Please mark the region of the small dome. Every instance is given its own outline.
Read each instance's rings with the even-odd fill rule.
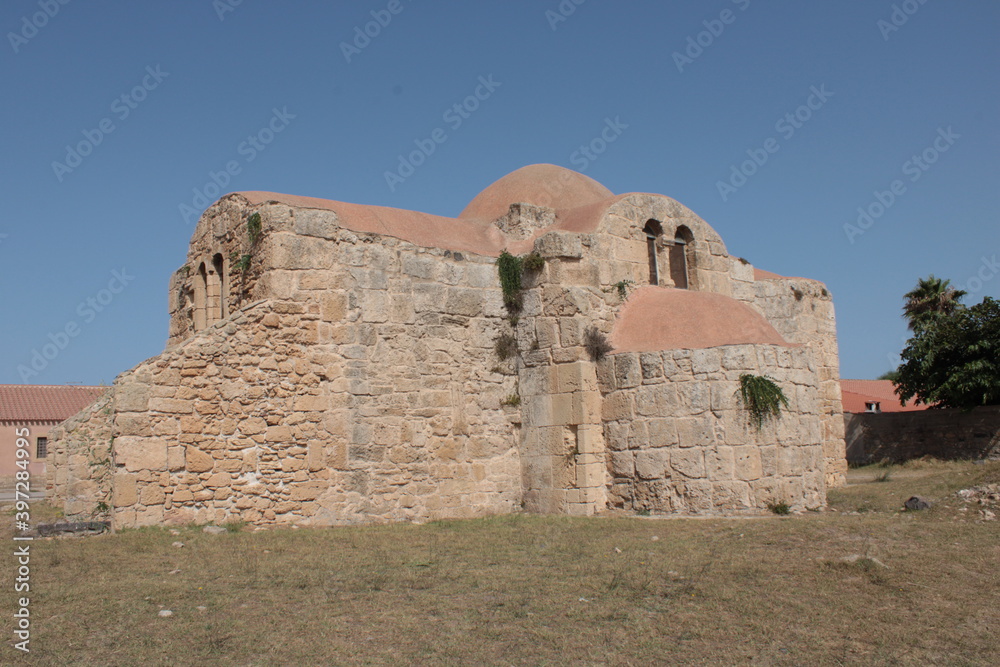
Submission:
[[[476,196],[460,214],[458,218],[493,220],[506,214],[512,203],[525,203],[557,209],[568,209],[595,203],[602,200],[614,197],[613,193],[594,179],[569,169],[549,164],[537,164],[524,167],[510,173],[493,183]]]

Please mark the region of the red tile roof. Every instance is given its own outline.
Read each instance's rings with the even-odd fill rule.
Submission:
[[[66,385],[0,385],[0,422],[49,422],[58,423],[72,416],[96,400],[109,387]]]
[[[893,382],[886,380],[857,380],[841,379],[843,411],[850,413],[862,413],[867,411],[866,402],[878,402],[881,412],[902,412],[926,410],[928,406],[924,404],[916,405],[911,398],[904,407],[895,393]]]

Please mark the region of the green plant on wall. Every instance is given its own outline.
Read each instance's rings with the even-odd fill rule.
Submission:
[[[497,356],[502,362],[513,357],[517,354],[518,350],[516,338],[512,335],[507,333],[503,333],[498,336],[495,342],[495,352]]]
[[[592,327],[585,331],[584,338],[584,347],[588,353],[592,361],[598,362],[605,357],[607,353],[611,352],[613,348],[605,335],[596,328]]]
[[[230,264],[231,270],[242,273],[248,270],[251,264],[252,258],[251,254],[241,254],[237,251],[234,250],[230,255]]]
[[[617,282],[610,288],[616,291],[621,301],[627,301],[629,290],[635,285],[634,281],[626,279]]]
[[[523,284],[522,280],[525,273],[539,271],[544,267],[545,259],[539,254],[534,252],[521,257],[515,256],[504,250],[496,261],[504,303],[510,313],[514,314],[519,313],[523,305]]]
[[[522,268],[523,272],[536,272],[544,268],[545,260],[543,256],[536,252],[532,252],[522,258]]]
[[[504,304],[511,313],[519,312],[523,304],[522,295],[522,282],[523,260],[511,254],[504,250],[496,260]]]
[[[260,238],[262,233],[262,224],[260,212],[255,212],[247,218],[247,227],[248,239],[251,246],[255,246]]]
[[[510,407],[518,407],[521,403],[521,396],[517,393],[513,393],[504,398],[501,402],[501,406]]]
[[[746,411],[751,422],[759,432],[764,423],[771,419],[781,418],[781,407],[788,408],[788,400],[783,391],[771,377],[749,374],[742,374],[739,379],[740,386],[738,392],[743,407]]]

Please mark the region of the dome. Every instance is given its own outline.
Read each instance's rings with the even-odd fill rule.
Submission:
[[[505,214],[512,203],[527,203],[557,209],[566,209],[579,207],[614,197],[613,193],[595,180],[578,172],[551,164],[537,164],[524,167],[510,173],[496,181],[481,192],[468,204],[459,217],[492,221]]]

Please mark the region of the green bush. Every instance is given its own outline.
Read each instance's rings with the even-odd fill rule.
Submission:
[[[788,400],[781,389],[771,377],[748,374],[742,374],[739,379],[740,385],[738,392],[742,403],[749,416],[750,420],[759,432],[765,422],[773,418],[780,418],[780,412],[782,407],[788,408]]]
[[[772,501],[767,504],[768,510],[777,515],[789,515],[791,510],[789,505],[783,501]]]

